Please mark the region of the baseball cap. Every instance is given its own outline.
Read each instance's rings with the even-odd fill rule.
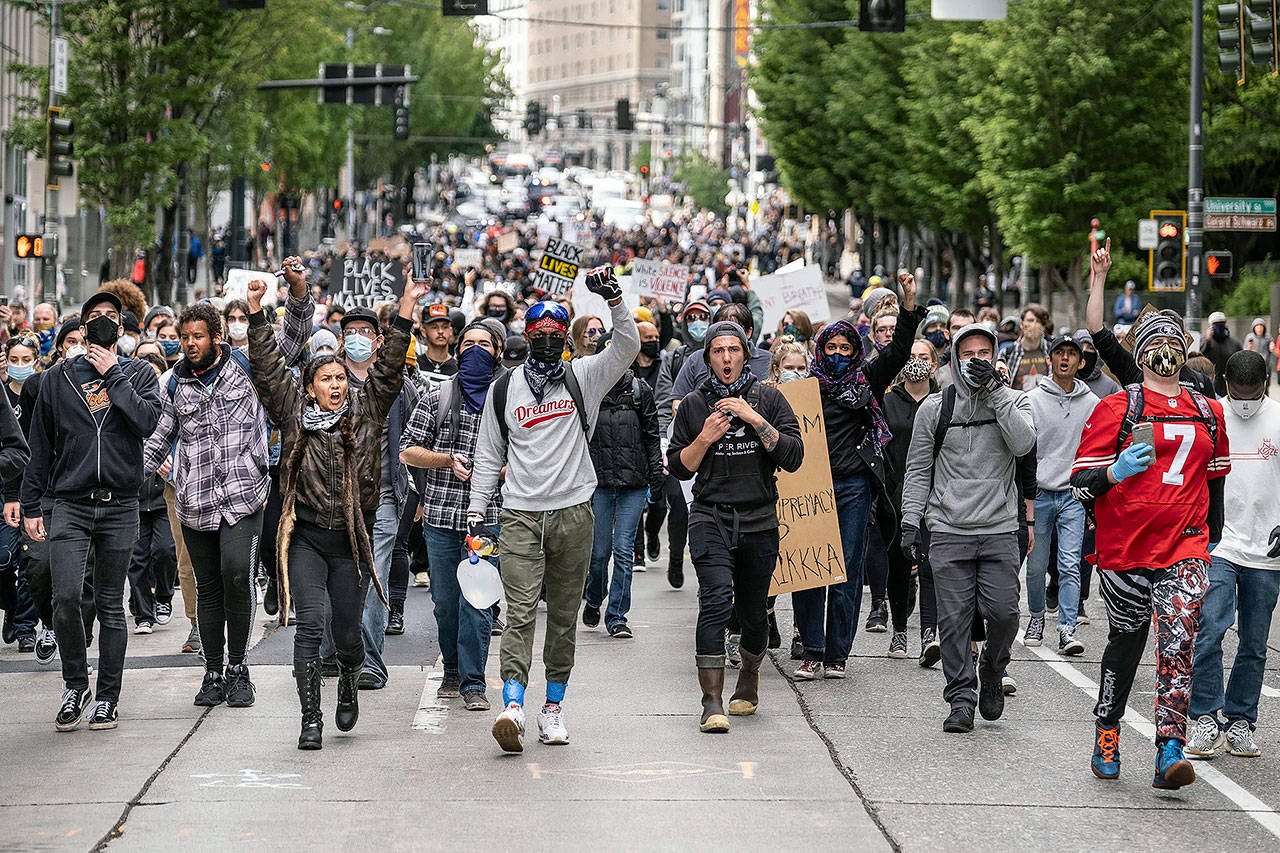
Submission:
[[[109,291],[98,291],[93,294],[83,303],[81,311],[81,318],[85,319],[91,310],[96,306],[104,302],[109,303],[119,315],[123,310],[123,306],[121,301],[117,295]]]
[[[426,305],[423,311],[422,320],[424,324],[437,321],[451,322],[448,306],[440,303]]]
[[[376,330],[380,330],[380,324],[377,314],[371,309],[364,307],[354,307],[344,313],[339,322],[340,329],[344,331],[351,322],[361,321],[368,323]]]

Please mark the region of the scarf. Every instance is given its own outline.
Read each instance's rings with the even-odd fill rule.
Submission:
[[[708,374],[710,390],[717,400],[733,397],[740,397],[755,378],[745,366],[741,374],[733,383],[727,385],[713,373]]]
[[[892,435],[863,371],[862,344],[855,326],[846,320],[842,319],[825,325],[816,340],[816,353],[811,363],[811,375],[818,379],[822,394],[830,398],[839,405],[850,410],[869,410],[872,432],[876,440],[876,451],[888,444]],[[826,343],[835,336],[844,336],[853,346],[855,351],[850,366],[841,373],[835,375],[824,352]]]
[[[523,371],[530,389],[537,403],[541,405],[548,383],[552,381],[562,381],[564,374],[564,363],[562,359],[551,363],[545,363],[530,357],[524,362]]]
[[[349,402],[349,397],[343,401],[339,409],[331,411],[323,411],[314,403],[309,404],[302,410],[301,423],[303,429],[309,431],[327,431],[333,428],[347,411]]]
[[[489,386],[493,379],[495,366],[494,356],[488,351],[478,346],[471,346],[458,357],[458,387],[462,390],[463,400],[469,412],[477,413],[482,410]]]

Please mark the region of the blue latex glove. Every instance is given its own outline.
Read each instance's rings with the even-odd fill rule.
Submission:
[[[1153,462],[1153,448],[1145,443],[1132,444],[1122,452],[1117,460],[1111,467],[1111,472],[1116,481],[1120,482],[1131,476],[1144,472]]]

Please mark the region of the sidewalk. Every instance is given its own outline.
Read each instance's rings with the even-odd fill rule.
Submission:
[[[537,653],[528,698],[529,730],[523,755],[502,755],[488,732],[500,701],[496,637],[489,665],[491,713],[467,713],[457,699],[437,706],[438,667],[393,666],[387,689],[361,693],[361,721],[352,733],[340,734],[332,723],[335,684],[324,685],[325,745],[321,752],[297,751],[298,707],[289,666],[250,663],[259,690],[253,709],[191,707],[200,669],[145,668],[126,672],[126,698],[118,731],[56,734],[50,724],[58,671],[5,674],[0,723],[9,766],[32,769],[0,780],[0,818],[7,838],[26,848],[84,850],[108,833],[131,801],[136,801],[111,849],[224,849],[238,841],[282,848],[407,850],[452,848],[473,838],[504,847],[550,848],[568,843],[666,849],[760,849],[786,836],[820,848],[886,849],[884,838],[802,714],[792,688],[771,663],[762,670],[761,711],[753,718],[735,718],[728,736],[698,733],[699,697],[692,652],[697,586],[691,576],[683,590],[671,591],[661,570],[635,576],[631,640],[612,640],[600,629],[579,631],[577,665],[564,705],[572,744],[552,748],[538,744],[534,717],[545,689]],[[409,620],[430,620],[429,596],[410,590]]]

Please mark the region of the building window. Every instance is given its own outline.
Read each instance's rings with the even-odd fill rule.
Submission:
[[[662,12],[669,11],[670,7],[670,3],[669,0],[656,0],[657,4],[657,10]]]
[[[664,28],[656,31],[657,40],[662,41],[667,41],[669,38],[669,31]]]

